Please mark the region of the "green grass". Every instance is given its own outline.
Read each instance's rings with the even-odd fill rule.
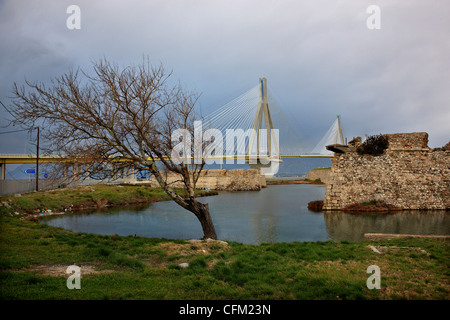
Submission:
[[[0,299],[251,299],[448,299],[450,295],[449,280],[449,251],[448,242],[441,240],[419,239],[408,239],[379,242],[321,242],[262,244],[257,246],[231,242],[228,246],[215,242],[191,243],[179,240],[153,239],[139,237],[77,233],[39,223],[38,219],[32,220],[22,219],[46,208],[55,211],[84,206],[137,204],[169,199],[161,189],[144,186],[97,186],[24,194],[20,197],[8,196],[0,199]],[[69,275],[64,272],[69,265],[81,266],[81,290],[68,290],[65,284]],[[370,290],[366,288],[367,268],[371,265],[378,265],[381,270],[381,290]],[[369,249],[368,244],[389,247],[381,256]],[[185,270],[178,265],[184,262],[190,263]],[[215,194],[204,191],[202,195]]]
[[[5,214],[12,215],[16,212],[20,214],[25,213],[29,214],[40,212],[46,209],[54,211],[74,210],[90,208],[125,205],[145,203],[156,201],[170,200],[169,196],[160,188],[155,188],[143,185],[136,186],[130,185],[97,185],[74,188],[58,189],[47,191],[43,191],[23,194],[19,197],[13,196],[6,196],[0,197],[0,202],[4,205],[0,205],[0,214]],[[218,194],[214,191],[204,191],[198,190],[199,196]],[[181,194],[183,191],[179,189],[174,190]]]
[[[263,244],[256,246],[231,242],[227,247],[215,242],[190,243],[186,241],[111,235],[97,235],[72,232],[31,221],[20,220],[15,217],[1,216],[0,224],[0,298],[5,299],[237,299],[435,299],[448,299],[450,295],[449,282],[449,243],[442,240],[420,239],[394,240],[382,242],[320,242]],[[66,286],[67,275],[63,270],[73,264],[80,266],[82,275],[80,290],[69,290]],[[378,265],[381,270],[381,290],[370,290],[365,286],[368,275],[365,270],[371,265]],[[380,255],[367,248],[369,244],[386,246],[392,248]],[[60,267],[59,273],[46,275],[47,271]],[[87,267],[94,269],[98,273],[82,273]],[[185,269],[179,267],[180,262],[189,262],[189,267]],[[416,248],[424,249],[424,253]]]

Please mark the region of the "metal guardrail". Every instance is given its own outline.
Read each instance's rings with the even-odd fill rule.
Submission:
[[[297,155],[280,155],[281,158],[292,158],[311,157],[333,157],[333,155],[311,154],[301,154]],[[34,158],[37,156],[34,154],[0,154],[0,158]],[[242,158],[246,158],[249,156],[243,155],[236,155],[230,156],[224,155],[222,158],[224,159],[232,157],[241,159]],[[64,156],[58,156],[40,155],[40,158],[64,158]],[[213,159],[220,158],[219,156],[210,156],[212,157],[207,157]],[[250,157],[257,157],[252,155],[251,155]]]
[[[34,157],[37,155],[33,154],[0,154],[0,157]]]
[[[36,155],[34,154],[0,154],[0,158],[36,158]],[[60,156],[54,156],[40,155],[39,158],[60,158]]]

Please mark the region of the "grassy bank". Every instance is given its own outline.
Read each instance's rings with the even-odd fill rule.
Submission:
[[[160,188],[155,188],[145,185],[94,185],[81,187],[58,189],[22,194],[20,196],[14,195],[0,197],[0,214],[26,216],[32,214],[63,212],[90,209],[137,204],[143,204],[152,202],[170,200],[169,196]],[[198,190],[197,193],[200,196],[214,195],[218,192]],[[181,194],[184,192],[180,189],[174,189],[177,193]]]
[[[5,299],[267,299],[448,299],[450,294],[448,265],[450,261],[448,243],[443,240],[419,239],[394,240],[381,242],[346,242],[286,243],[254,245],[204,241],[194,242],[175,240],[76,233],[31,221],[20,219],[20,215],[9,216],[14,204],[10,200],[8,211],[0,216],[0,298]],[[81,290],[70,290],[65,286],[68,276],[65,272],[69,265],[81,266]],[[369,290],[365,284],[369,275],[365,272],[370,265],[378,265],[381,271],[381,289]],[[189,268],[180,268],[180,263],[189,263]],[[48,205],[42,194],[39,203]],[[159,197],[158,190],[153,190],[152,196]],[[378,253],[371,249],[369,244],[378,248]]]
[[[318,184],[323,185],[324,183],[319,180],[321,179],[314,180],[304,179],[300,179],[298,180],[269,180],[265,183],[268,185],[280,185],[299,184]]]

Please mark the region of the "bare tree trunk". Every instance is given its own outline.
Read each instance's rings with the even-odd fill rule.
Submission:
[[[217,235],[215,229],[209,210],[209,205],[198,202],[196,204],[196,208],[194,209],[194,213],[197,217],[201,224],[203,230],[204,236],[205,239],[209,238],[212,239],[217,240]]]
[[[170,197],[178,204],[185,209],[194,213],[197,218],[201,224],[205,239],[210,238],[216,240],[218,239],[216,233],[215,229],[209,210],[208,204],[204,204],[196,201],[195,196],[187,201],[174,192],[167,184],[164,180],[157,168],[156,164],[152,161],[149,165],[149,169],[159,184]]]

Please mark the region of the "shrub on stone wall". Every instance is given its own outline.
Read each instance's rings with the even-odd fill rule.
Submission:
[[[322,211],[323,205],[323,200],[315,200],[317,201],[312,201],[308,203],[308,207],[307,205],[308,210],[319,212]]]
[[[388,137],[384,135],[380,134],[378,135],[374,135],[370,136],[359,146],[358,146],[356,150],[358,154],[362,155],[365,154],[376,156],[383,154],[386,149],[388,148],[389,144]]]

